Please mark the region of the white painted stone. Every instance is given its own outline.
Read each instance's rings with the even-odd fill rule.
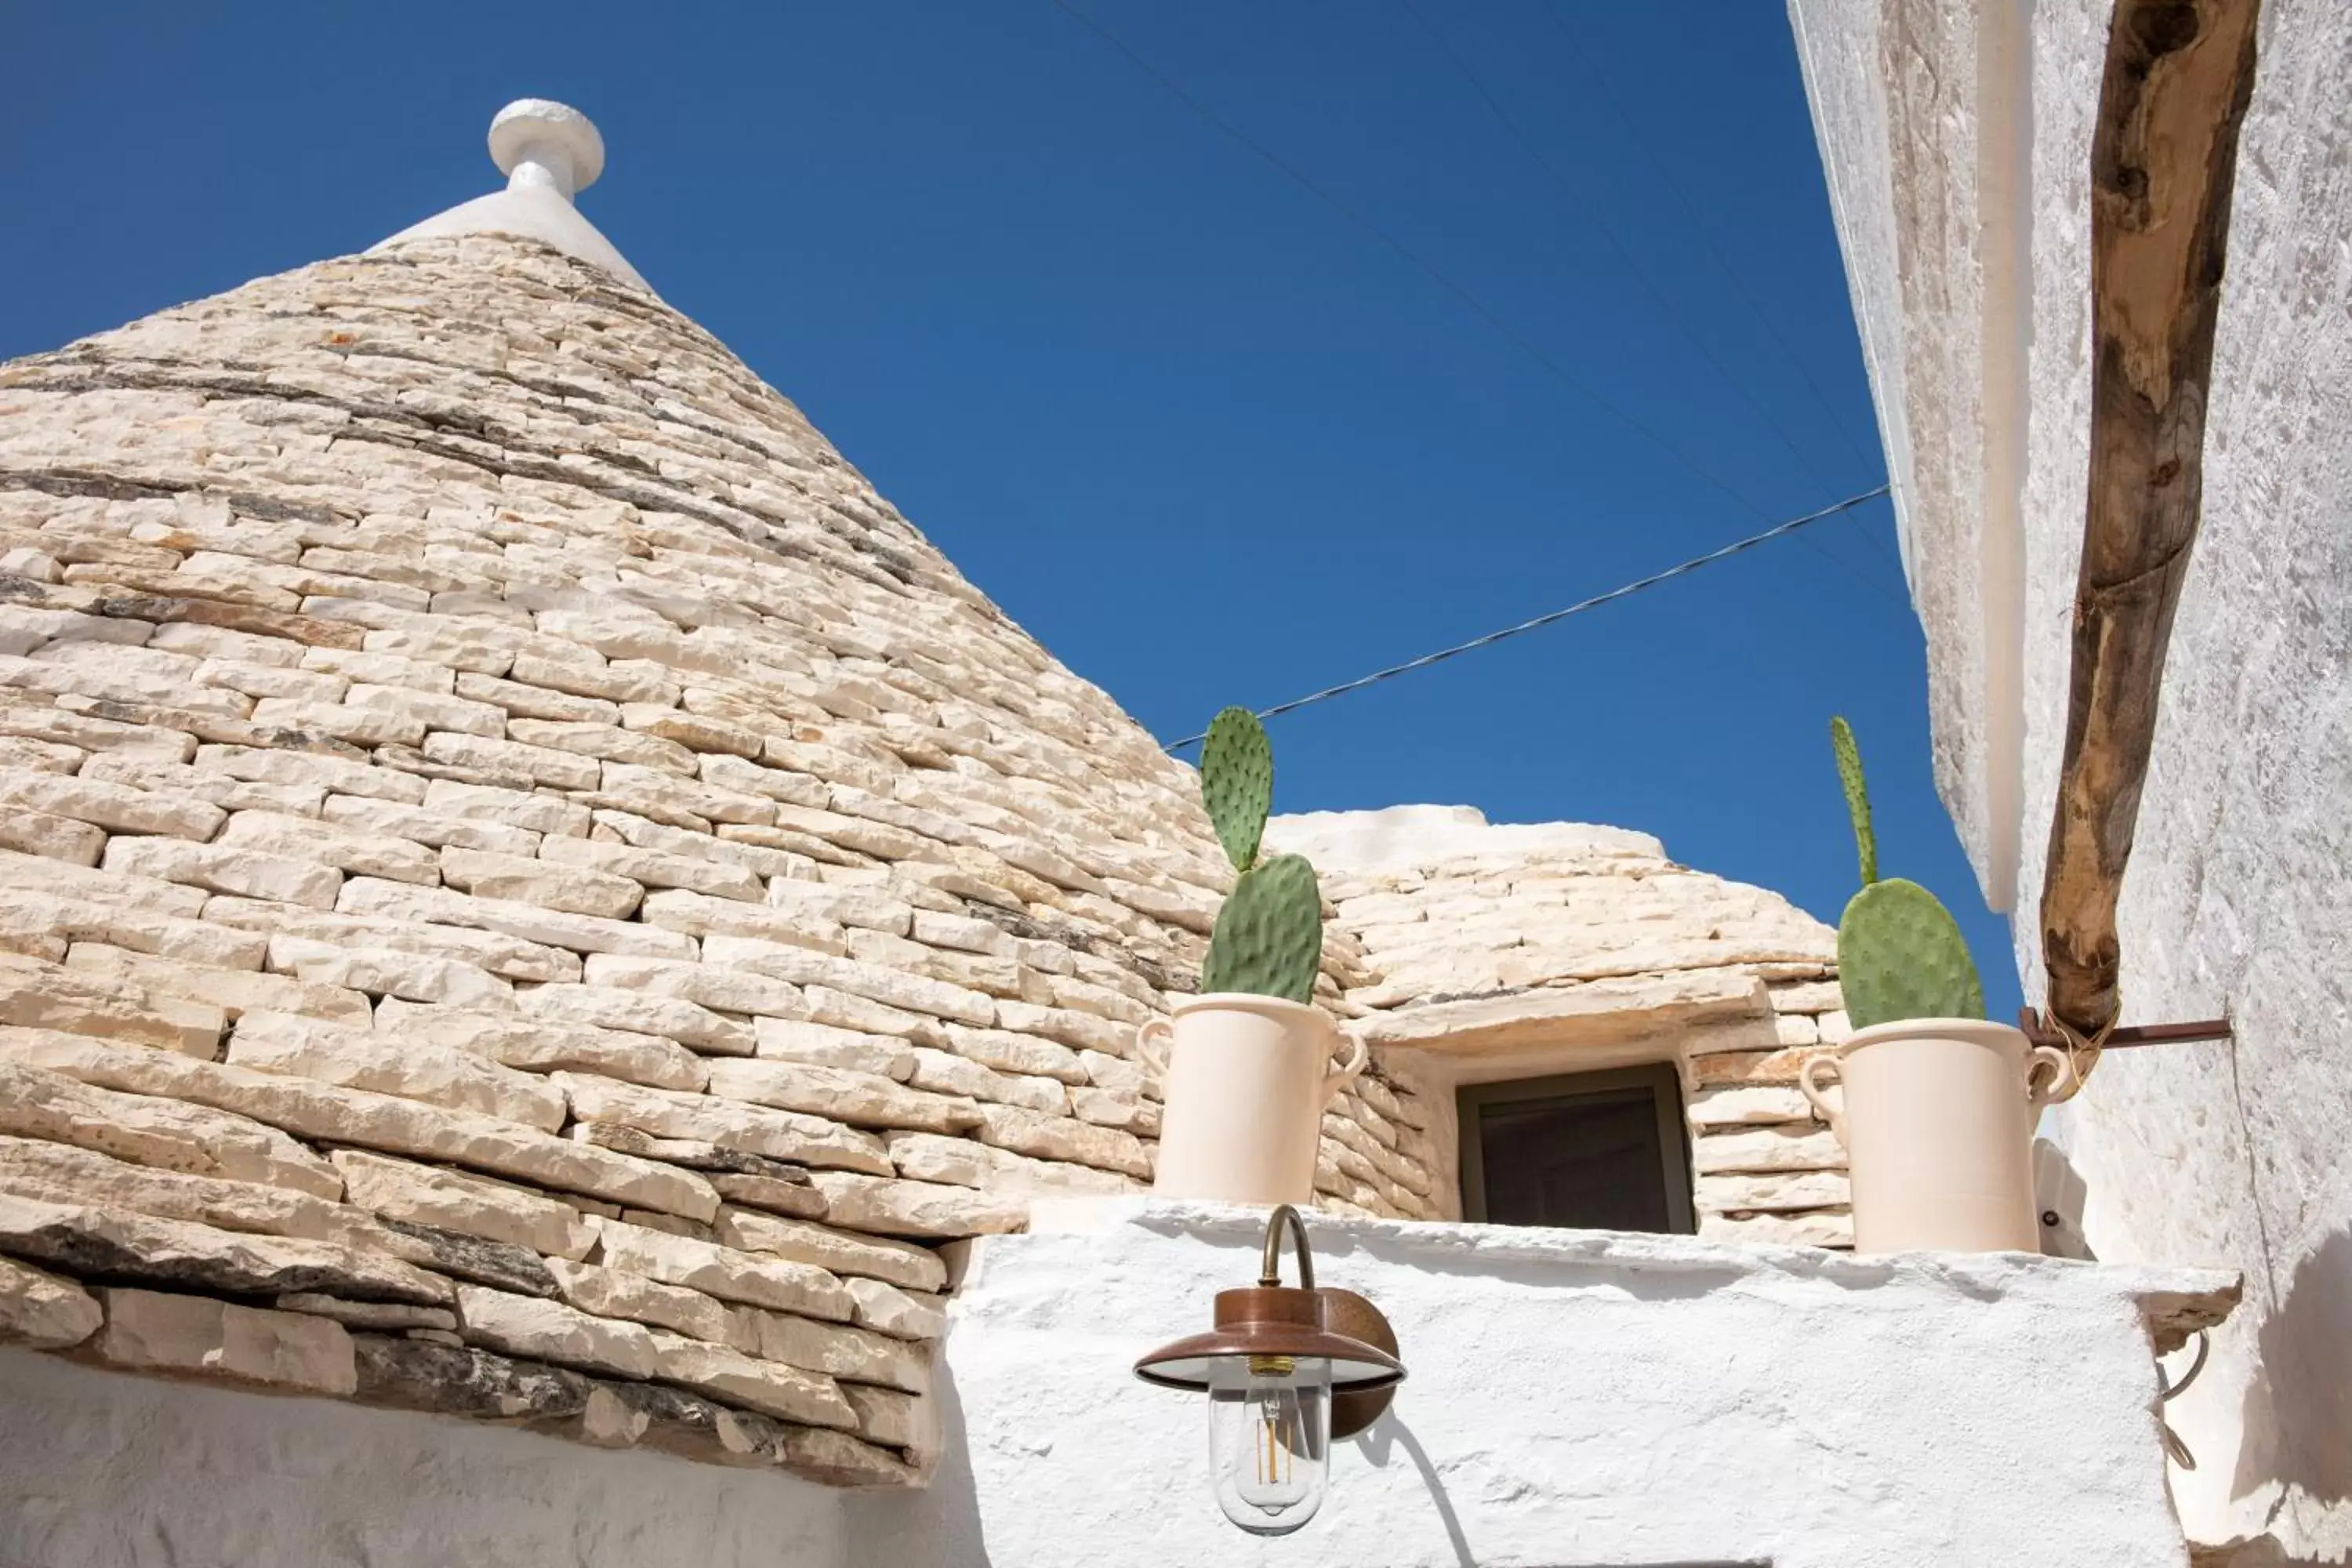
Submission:
[[[720,1401],[785,1419],[821,1426],[847,1428],[856,1426],[856,1415],[830,1377],[766,1359],[757,1359],[729,1348],[648,1330],[659,1352],[655,1374],[660,1381],[680,1384]]]
[[[278,811],[239,810],[230,816],[218,841],[293,859],[311,859],[352,874],[385,877],[433,886],[439,880],[439,864],[431,851],[404,837],[367,832],[348,825],[333,825]],[[390,803],[371,803],[383,809]]]
[[[1392,1321],[1410,1373],[1388,1424],[1333,1449],[1331,1495],[1306,1534],[1271,1549],[1306,1561],[1440,1568],[1478,1563],[1772,1563],[1790,1568],[1895,1568],[1927,1563],[2185,1562],[2166,1496],[2142,1305],[2228,1284],[2222,1278],[2004,1258],[1852,1259],[1817,1251],[1726,1247],[1693,1238],[1310,1219],[1320,1281],[1365,1292]],[[1226,1561],[1244,1546],[1211,1501],[1202,1401],[1136,1382],[1126,1368],[1143,1349],[1203,1329],[1213,1292],[1254,1278],[1263,1213],[1126,1201],[1041,1205],[1036,1233],[978,1242],[945,1349],[973,1473],[968,1486],[861,1514],[878,1559],[954,1567],[1014,1561],[1038,1568],[1116,1562],[1139,1568]],[[1979,1413],[1968,1423],[1921,1422],[1918,1412],[1948,1406]],[[1813,1438],[1822,1422],[1842,1435],[1826,1448]],[[1758,1424],[1735,1412],[1781,1412]]]
[[[98,1301],[71,1281],[11,1259],[0,1258],[0,1341],[40,1350],[58,1349],[80,1343],[99,1329],[103,1316]]]
[[[933,1291],[944,1287],[946,1268],[930,1249],[878,1237],[859,1236],[824,1226],[730,1207],[722,1209],[717,1222],[716,1238],[727,1245],[746,1250],[767,1252],[825,1268],[840,1277],[870,1277],[918,1290]]]
[[[509,981],[465,960],[384,948],[351,948],[294,936],[273,938],[268,952],[271,967],[288,972],[306,984],[373,996],[394,997],[415,1002],[503,1010],[513,1007],[514,987]]]
[[[130,1369],[220,1378],[299,1392],[347,1396],[357,1390],[351,1335],[341,1324],[316,1316],[238,1306],[201,1297],[117,1289],[103,1292],[107,1323],[92,1344],[97,1356],[109,1364]]]
[[[854,1321],[884,1333],[909,1340],[936,1340],[946,1334],[947,1319],[938,1296],[907,1291],[884,1280],[851,1276],[842,1281],[855,1300]]]
[[[607,1220],[600,1223],[601,1248],[596,1260],[613,1268],[697,1290],[725,1300],[786,1310],[835,1321],[846,1321],[853,1315],[853,1300],[835,1277],[821,1267],[674,1235],[639,1226]]]
[[[24,1352],[0,1352],[12,1418],[0,1426],[0,1499],[11,1521],[10,1550],[30,1562],[164,1568],[165,1558],[138,1542],[170,1541],[182,1563],[236,1563],[249,1568],[318,1568],[335,1552],[389,1563],[567,1563],[582,1559],[582,1541],[593,1541],[595,1568],[665,1568],[683,1561],[715,1568],[867,1568],[852,1552],[848,1494],[773,1471],[676,1463],[641,1453],[600,1451],[531,1432],[407,1411],[370,1409],[327,1400],[289,1400],[221,1387],[132,1378]],[[279,1455],[278,1462],[257,1467],[256,1454]],[[139,1476],[138,1487],[116,1486],[121,1475]]]
[[[653,1331],[635,1323],[592,1315],[557,1301],[459,1284],[456,1291],[461,1332],[467,1341],[522,1357],[627,1379],[644,1379],[652,1375],[658,1357]]]
[[[710,1296],[620,1269],[560,1258],[546,1261],[566,1300],[582,1310],[602,1317],[627,1319],[714,1342],[730,1342],[731,1331],[730,1310]]]
[[[30,1065],[6,1047],[25,1043],[15,1034],[0,1034],[0,1133],[82,1149],[158,1169],[264,1184],[332,1200],[341,1196],[342,1180],[331,1164],[275,1128],[232,1113],[165,1097],[116,1092]]]
[[[2103,1258],[2213,1261],[2274,1281],[2215,1336],[2205,1371],[2165,1412],[2200,1462],[2171,1478],[2191,1535],[2203,1542],[2265,1535],[2277,1560],[2328,1561],[2352,1552],[2347,1414],[2329,1377],[2346,1310],[2352,1177],[2341,1155],[2351,1121],[2340,1022],[2352,1004],[2352,910],[2342,895],[2352,768],[2339,722],[2352,698],[2339,602],[2352,563],[2343,525],[2352,473],[2331,431],[2352,402],[2351,283],[2333,258],[2347,203],[2333,175],[2352,142],[2336,85],[2352,17],[2317,0],[2284,0],[2263,9],[2255,82],[2241,135],[2206,423],[2200,531],[2170,630],[2158,728],[2116,920],[2126,1023],[2232,1016],[2234,1042],[2108,1054],[2083,1094],[2047,1119],[2066,1159],[2064,1220]],[[2084,184],[2108,47],[2107,7],[1962,7],[1883,16],[1806,0],[1790,7],[1895,489],[1910,581],[1925,634],[1937,783],[1990,903],[2010,910],[2026,1000],[2041,1000],[2038,905],[2066,715],[2088,460],[2090,213]]]
[[[717,1060],[710,1064],[710,1089],[714,1094],[802,1112],[856,1126],[954,1132],[982,1125],[983,1110],[968,1101],[905,1087],[886,1077],[807,1064],[767,1059]]]
[[[644,897],[644,887],[629,879],[538,859],[527,859],[453,846],[443,847],[439,858],[439,878],[448,885],[485,899],[509,900],[571,913],[616,920],[633,914]]]
[[[566,1107],[561,1090],[533,1077],[509,1070],[474,1054],[289,1014],[252,1011],[240,1017],[226,1056],[232,1065],[262,1072],[298,1075],[329,1083],[425,1101],[551,1132],[563,1124]]]
[[[331,867],[227,846],[213,846],[152,837],[117,837],[109,841],[100,864],[107,871],[196,886],[209,890],[323,909],[334,908],[343,875]]]
[[[658,1036],[586,1026],[562,1026],[542,1019],[421,1005],[387,997],[374,1009],[373,1025],[380,1031],[471,1051],[509,1067],[533,1071],[571,1070],[659,1088],[691,1091],[702,1089],[709,1074],[702,1059],[672,1040]]]
[[[205,1059],[215,1057],[226,1023],[225,1009],[213,1004],[150,992],[132,981],[52,964],[18,955],[0,953],[0,1025],[100,1035],[141,1043]]]
[[[951,1238],[1018,1230],[1027,1223],[1028,1206],[1024,1199],[921,1181],[879,1179],[849,1172],[814,1172],[812,1180],[826,1198],[828,1218],[845,1227],[918,1238]]]
[[[105,1275],[142,1279],[237,1295],[272,1295],[297,1287],[331,1289],[360,1297],[439,1305],[450,1299],[447,1281],[398,1260],[333,1242],[236,1233],[201,1224],[10,1194],[0,1194],[0,1252],[53,1268],[86,1266],[88,1259],[102,1259]]]
[[[914,1050],[897,1039],[803,1020],[763,1016],[754,1019],[757,1055],[764,1058],[799,1062],[857,1071],[904,1082],[912,1077],[916,1058]]]
[[[663,1036],[706,1053],[747,1056],[755,1048],[751,1031],[743,1025],[690,1002],[638,992],[595,985],[546,985],[525,991],[517,997],[520,1007],[530,1016],[557,1024],[604,1027]]]
[[[966,1186],[1004,1195],[1127,1192],[1136,1185],[1132,1178],[1076,1163],[1036,1160],[970,1139],[940,1137],[920,1132],[894,1132],[887,1135],[889,1156],[899,1173],[919,1182]]]
[[[877,1385],[916,1394],[929,1393],[930,1385],[928,1355],[910,1342],[853,1327],[821,1323],[786,1314],[743,1308],[744,1312],[756,1314],[760,1353],[764,1359],[849,1382]]]
[[[577,1260],[595,1246],[595,1230],[578,1209],[529,1191],[441,1168],[393,1160],[354,1150],[338,1150],[329,1156],[345,1179],[347,1202],[378,1214],[523,1247],[550,1257]]]
[[[0,1056],[110,1089],[189,1101],[231,1111],[311,1139],[447,1162],[539,1184],[700,1220],[715,1215],[719,1199],[706,1182],[689,1173],[619,1155],[495,1118],[384,1094],[268,1073],[46,1031],[0,1030]]]
[[[223,969],[160,959],[104,942],[74,942],[65,957],[68,968],[135,985],[150,993],[181,996],[218,1007],[231,1020],[249,1010],[299,1013],[336,1022],[366,1024],[370,1010],[365,994],[341,986],[309,983],[286,975]]]

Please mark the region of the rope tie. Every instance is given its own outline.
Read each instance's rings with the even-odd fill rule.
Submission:
[[[2108,1019],[2087,1037],[2053,1012],[2048,1015],[2049,1020],[2065,1041],[2070,1070],[2067,1080],[2048,1103],[2063,1103],[2080,1091],[2117,1026],[2122,1013],[2121,991],[2119,984],[2115,989],[2115,1007]]]

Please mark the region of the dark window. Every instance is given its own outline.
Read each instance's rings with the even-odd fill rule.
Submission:
[[[1677,1072],[1670,1064],[1466,1087],[1457,1090],[1464,1219],[1492,1224],[1686,1233],[1695,1231],[1688,1159]]]

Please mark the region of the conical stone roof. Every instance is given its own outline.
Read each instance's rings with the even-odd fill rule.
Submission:
[[[941,1331],[942,1241],[1019,1226],[1032,1194],[1129,1191],[1150,1179],[1159,1110],[1131,1037],[1192,980],[1227,871],[1185,766],[988,602],[772,387],[644,287],[570,202],[603,156],[559,106],[535,105],[494,148],[516,184],[387,241],[0,367],[0,1335],[126,1365],[462,1414],[527,1415],[541,1429],[862,1483],[910,1480],[931,1455],[925,1341]],[[1328,942],[1326,1004],[1401,1033],[1328,1116],[1318,1193],[1332,1206],[1414,1219],[1445,1212],[1443,1135],[1403,1059],[1432,1045],[1412,986],[1385,979],[1359,934],[1408,960],[1392,900],[1485,892],[1491,865],[1334,882],[1364,909]],[[1829,973],[1717,945],[1674,961],[1732,966],[1718,988],[1780,1037],[1765,993]],[[1525,953],[1496,1005],[1557,1001]],[[1532,921],[1560,901],[1549,865],[1523,881]]]
[[[496,231],[506,192],[378,247],[269,279],[0,369],[0,1299],[74,1303],[82,1260],[129,1285],[12,1324],[35,1343],[86,1340],[103,1360],[461,1412],[523,1399],[561,1429],[601,1384],[648,1418],[639,1440],[855,1481],[904,1479],[925,1457],[923,1340],[940,1331],[940,1240],[1017,1226],[1031,1192],[1127,1190],[1149,1179],[1157,1109],[1131,1057],[1132,1030],[1191,982],[1226,872],[1184,767],[973,589],[781,395],[560,223],[547,240]],[[1398,1150],[1384,1185],[1331,1180],[1361,1205],[1425,1213],[1426,1170]],[[570,189],[517,179],[541,209]]]

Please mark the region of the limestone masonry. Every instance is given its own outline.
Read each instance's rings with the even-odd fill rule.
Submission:
[[[1149,1183],[1159,1108],[1130,1040],[1194,975],[1228,873],[1183,766],[973,590],[777,393],[652,294],[535,240],[445,233],[298,269],[0,370],[0,1338],[146,1373],[429,1410],[862,1486],[919,1480],[941,1440],[929,1387],[959,1239],[1022,1226],[1031,1194],[1120,1193]],[[1450,1086],[1474,1063],[1602,1045],[1685,1062],[1708,1232],[1842,1243],[1843,1162],[1790,1086],[1804,1054],[1842,1037],[1829,932],[1776,899],[1672,866],[1653,840],[1604,829],[1486,829],[1382,869],[1332,854],[1325,1004],[1370,1032],[1374,1067],[1328,1116],[1319,1190],[1332,1209],[1417,1219],[1454,1210]]]

